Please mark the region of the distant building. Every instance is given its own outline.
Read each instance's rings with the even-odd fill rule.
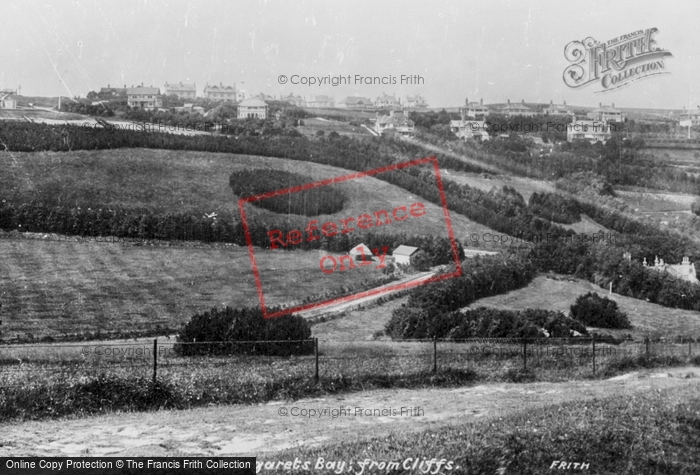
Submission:
[[[268,106],[264,101],[257,97],[252,97],[241,102],[238,106],[237,118],[240,119],[253,118],[262,119],[266,119],[268,114]]]
[[[700,110],[690,111],[686,111],[685,106],[679,118],[679,125],[686,127],[690,126],[695,127],[700,126]]]
[[[99,92],[98,96],[103,99],[110,98],[116,98],[122,96],[127,96],[127,89],[125,84],[123,88],[111,87],[108,83],[108,87],[102,87]]]
[[[624,115],[621,110],[615,108],[615,104],[613,102],[611,106],[603,106],[602,103],[599,103],[599,107],[593,111],[588,113],[587,116],[592,119],[605,122],[624,122]]]
[[[170,84],[166,82],[164,87],[166,95],[175,95],[180,98],[187,99],[196,99],[196,83],[187,84],[183,84],[182,82],[174,84]]]
[[[490,139],[489,135],[486,129],[486,121],[463,119],[461,120],[451,120],[449,126],[450,130],[459,138],[463,140],[467,140],[471,139],[479,141],[486,141]]]
[[[407,112],[396,112],[391,110],[388,116],[380,116],[377,112],[375,123],[375,131],[381,135],[387,133],[397,133],[401,135],[408,136],[415,134],[415,125],[413,121],[408,118]]]
[[[356,109],[363,109],[374,108],[374,103],[371,99],[364,97],[347,97],[339,102],[338,101],[337,108]]]
[[[294,96],[291,92],[288,96],[282,97],[281,98],[282,101],[288,102],[288,103],[297,107],[306,107],[306,103],[305,99],[301,96],[300,95]]]
[[[523,99],[521,104],[513,103],[512,105],[509,99],[506,106],[501,109],[501,113],[509,117],[514,116],[533,116],[534,112],[529,108],[525,104]]]
[[[375,107],[380,108],[388,108],[392,109],[401,107],[400,100],[396,98],[394,94],[390,96],[383,92],[382,96],[378,97],[374,102]]]
[[[160,93],[160,89],[156,87],[134,87],[126,89],[127,97],[127,103],[129,107],[133,107],[147,109],[149,110],[162,107],[162,99]]]
[[[682,258],[682,263],[675,265],[665,264],[663,260],[655,257],[654,267],[649,267],[645,257],[643,261],[643,266],[661,272],[666,272],[674,277],[696,284],[700,284],[697,278],[694,263],[690,263],[688,256]]]
[[[600,142],[604,143],[612,137],[610,124],[601,121],[591,120],[574,120],[573,122],[567,125],[567,141],[580,140],[587,140],[592,143]]]
[[[10,93],[6,93],[4,94],[0,94],[0,109],[17,109],[17,97]]]
[[[429,107],[427,102],[419,93],[414,96],[406,96],[404,104],[404,108],[415,109],[424,109]]]
[[[405,264],[410,265],[412,262],[412,257],[417,253],[419,249],[415,247],[403,245],[401,245],[393,251],[392,256],[396,264]]]
[[[238,97],[237,91],[235,86],[225,86],[221,83],[218,85],[205,85],[204,92],[205,98],[216,101],[236,102]]]
[[[550,105],[544,109],[544,114],[550,116],[574,116],[574,110],[566,106],[566,100],[561,105],[552,103],[554,101],[550,101]]]
[[[307,101],[307,107],[312,108],[335,108],[335,101],[332,96],[322,95],[318,95],[313,97],[313,99]]]
[[[465,100],[465,106],[462,108],[460,108],[460,114],[463,119],[469,118],[476,119],[480,117],[484,117],[488,116],[490,111],[487,107],[483,105],[483,99],[480,99],[480,102],[469,102],[467,97]]]

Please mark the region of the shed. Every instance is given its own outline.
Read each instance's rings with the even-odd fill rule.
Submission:
[[[360,243],[349,251],[349,253],[353,258],[354,260],[358,260],[362,259],[367,260],[372,260],[372,252],[364,243]]]
[[[392,256],[396,264],[406,264],[410,265],[412,257],[417,253],[419,249],[415,247],[403,245],[401,245],[393,251]]]

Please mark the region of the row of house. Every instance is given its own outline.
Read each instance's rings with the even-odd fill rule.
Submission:
[[[280,99],[298,107],[315,108],[337,108],[362,110],[371,109],[423,109],[428,107],[426,100],[419,94],[412,96],[407,96],[402,104],[401,100],[394,95],[389,95],[385,93],[373,100],[369,98],[360,96],[349,96],[336,103],[334,97],[325,95],[315,95],[308,99],[301,96],[290,93],[289,95],[280,97]]]

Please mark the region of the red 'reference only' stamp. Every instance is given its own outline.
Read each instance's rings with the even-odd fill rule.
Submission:
[[[263,317],[267,319],[370,297],[376,297],[393,292],[461,276],[462,270],[458,248],[454,235],[437,158],[432,156],[389,165],[363,172],[359,172],[247,197],[240,198],[238,204]],[[331,185],[374,175],[424,164],[432,164],[446,228],[450,243],[455,269],[452,273],[435,275],[424,279],[417,279],[359,292],[355,294],[285,308],[281,310],[270,312],[266,303],[260,271],[258,266],[245,208],[246,204],[278,196],[300,192],[308,189]],[[392,223],[419,219],[427,213],[424,203],[417,201],[396,207],[391,210],[377,210],[342,219],[335,219],[321,223],[316,219],[311,219],[304,229],[292,230],[286,233],[275,229],[268,230],[268,235],[271,249],[293,248],[305,241],[310,242],[320,239],[324,236],[329,238],[342,234],[347,234],[376,227],[386,226]],[[322,272],[329,274],[355,267],[355,263],[348,255],[336,259],[332,254],[321,258],[319,265]],[[389,250],[386,245],[379,249],[373,249],[372,254],[380,260],[377,269],[386,268],[386,257]],[[364,252],[358,266],[364,266],[374,263],[373,260],[365,260]]]

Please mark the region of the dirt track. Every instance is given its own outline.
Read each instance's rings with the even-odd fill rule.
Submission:
[[[630,374],[603,381],[581,381],[561,383],[501,384],[449,389],[390,390],[355,393],[325,398],[284,403],[277,402],[254,406],[222,406],[183,411],[120,414],[62,421],[31,422],[3,427],[0,443],[0,456],[209,456],[246,454],[253,455],[301,445],[310,446],[332,441],[353,440],[359,437],[381,436],[393,431],[419,431],[561,402],[583,400],[609,395],[629,395],[642,391],[692,384],[700,392],[700,368],[688,367]],[[402,407],[420,407],[423,412],[417,417],[403,416],[361,416],[309,418],[279,415],[280,411],[337,409],[348,408],[353,415],[356,407],[367,409],[393,409],[400,411]]]

